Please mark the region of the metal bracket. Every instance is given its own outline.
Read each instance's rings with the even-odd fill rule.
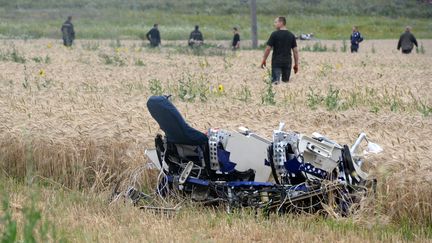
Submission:
[[[186,181],[189,176],[194,164],[192,161],[189,161],[188,163],[180,175],[179,182],[180,185],[183,185]]]

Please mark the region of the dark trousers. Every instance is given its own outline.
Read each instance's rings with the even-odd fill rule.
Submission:
[[[412,51],[412,49],[407,49],[409,50],[402,50],[402,53],[405,54],[410,54]]]
[[[288,65],[272,66],[272,82],[277,82],[282,80],[284,82],[288,82],[290,77],[291,71],[291,64],[286,64]]]
[[[360,45],[351,45],[351,53],[358,52],[359,46]]]
[[[72,47],[73,39],[70,37],[66,37],[68,36],[64,37],[63,38],[63,42],[64,46],[70,47],[71,45]]]
[[[158,47],[160,43],[160,40],[156,39],[152,39],[148,40],[150,41],[150,46],[153,47]]]

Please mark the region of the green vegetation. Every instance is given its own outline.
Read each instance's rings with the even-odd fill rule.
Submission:
[[[216,85],[209,84],[208,76],[204,71],[200,74],[193,74],[188,72],[184,72],[181,77],[172,84],[163,85],[162,81],[158,79],[153,79],[149,80],[149,90],[151,95],[173,95],[172,98],[174,100],[178,99],[184,102],[194,102],[198,101],[203,102],[207,102],[210,98],[215,99],[223,96],[234,95],[238,99],[246,102],[250,100],[251,96],[251,92],[248,86],[244,86],[241,91],[235,94],[230,92],[227,92],[222,84]]]
[[[423,43],[420,43],[420,45],[417,49],[416,47],[416,52],[420,54],[425,54],[426,51],[425,50]]]
[[[334,110],[338,107],[340,100],[339,95],[339,91],[338,89],[334,89],[330,84],[327,95],[324,99],[325,105],[328,111]]]
[[[377,89],[371,88],[358,88],[352,91],[341,90],[330,85],[325,95],[321,90],[315,90],[310,87],[306,97],[306,104],[310,109],[315,110],[320,106],[324,107],[329,111],[354,109],[360,107],[370,107],[370,111],[373,113],[377,113],[381,110],[385,110],[386,109],[392,112],[404,112],[417,111],[424,116],[428,116],[432,115],[432,106],[426,103],[412,94],[411,91],[400,90],[396,88],[390,91],[387,86],[383,88],[385,94],[378,95]],[[402,100],[400,97],[405,94],[411,97],[411,100]]]
[[[346,40],[343,40],[342,43],[342,45],[340,49],[342,53],[343,51],[343,53],[347,52],[348,48],[348,46]]]
[[[161,81],[158,79],[153,79],[149,81],[149,88],[151,95],[163,95],[163,89]]]
[[[198,99],[203,102],[208,100],[208,97],[211,91],[212,87],[208,88],[208,81],[205,76],[201,75],[198,78],[190,74],[185,74],[178,82],[178,86],[173,88],[176,90],[173,90],[177,95],[181,101],[185,101],[192,102]]]
[[[0,242],[8,243],[11,242],[26,242],[30,243],[41,242],[46,242],[49,240],[53,242],[63,242],[65,239],[58,238],[55,225],[48,220],[46,220],[40,209],[37,208],[35,204],[37,199],[33,195],[24,207],[18,206],[19,211],[17,213],[12,210],[12,206],[9,199],[9,195],[1,188],[2,204],[0,218],[0,228],[3,230],[0,234]],[[24,219],[23,225],[20,225],[15,218],[17,214]]]
[[[97,38],[112,39],[119,38],[144,38],[143,34],[156,22],[160,24],[161,34],[164,40],[186,39],[195,24],[199,24],[206,39],[223,40],[231,38],[231,29],[234,25],[239,27],[245,40],[249,37],[249,7],[246,1],[229,1],[225,0],[209,1],[189,0],[185,1],[153,0],[146,1],[132,0],[123,1],[117,0],[80,0],[76,1],[68,0],[45,0],[41,1],[21,0],[14,1],[0,0],[0,36],[8,37],[35,38],[47,37],[52,38],[60,38],[60,26],[68,14],[75,16],[74,22],[78,38],[84,39]],[[288,27],[296,34],[313,32],[319,39],[344,39],[349,37],[351,26],[358,25],[363,35],[368,39],[381,38],[397,38],[405,25],[410,25],[414,27],[414,32],[418,38],[432,38],[431,27],[432,5],[418,1],[394,1],[390,2],[379,0],[358,1],[352,0],[295,0],[287,2],[283,0],[260,0],[258,4],[259,39],[266,39],[273,28],[273,18],[277,15],[288,15]]]
[[[246,102],[246,103],[250,101],[252,97],[252,94],[250,89],[247,85],[243,84],[241,87],[240,91],[238,92],[237,97],[240,101]]]
[[[17,223],[16,221],[12,219],[12,213],[10,209],[9,199],[7,195],[1,195],[3,196],[2,209],[3,213],[1,219],[2,219],[3,227],[4,227],[1,240],[3,242],[15,242],[17,237]]]
[[[164,45],[164,47],[168,47],[173,49],[173,53],[200,56],[206,57],[209,56],[225,56],[229,53],[224,48],[220,48],[216,45],[207,43],[201,46],[196,47],[192,48],[184,48],[184,46],[176,45],[169,45],[171,44]]]
[[[84,42],[81,44],[83,49],[89,51],[95,51],[99,49],[100,45],[98,42]]]
[[[323,99],[319,94],[315,93],[314,88],[313,90],[310,86],[309,88],[309,93],[308,91],[307,96],[306,103],[309,108],[313,110],[316,110],[318,105],[322,102]]]
[[[265,84],[266,84],[265,88],[262,92],[261,97],[261,104],[268,105],[276,105],[276,98],[275,100],[276,93],[273,89],[273,85],[272,78],[270,70],[267,70],[267,74],[264,80]]]
[[[325,52],[329,51],[336,52],[336,49],[334,45],[332,48],[333,49],[328,49],[326,45],[319,42],[316,42],[311,46],[308,44],[301,48],[301,51],[318,52]]]
[[[43,63],[47,64],[51,63],[51,58],[47,55],[46,54],[45,58],[44,58],[40,56],[33,57],[32,60],[36,63]]]
[[[6,51],[0,50],[0,61],[9,61],[23,64],[26,63],[26,59],[24,55],[23,55],[14,47],[13,46],[12,50],[8,50]]]
[[[398,222],[384,223],[378,220],[365,221],[346,218],[339,218],[325,217],[318,215],[292,215],[263,217],[255,212],[246,209],[227,214],[221,209],[205,208],[195,204],[185,204],[179,212],[170,217],[145,211],[140,211],[121,199],[115,204],[109,206],[105,195],[98,195],[93,192],[85,191],[70,191],[42,180],[37,180],[30,185],[10,179],[2,175],[0,182],[0,193],[2,200],[0,215],[0,242],[71,242],[108,241],[119,242],[123,240],[147,240],[156,241],[167,238],[183,241],[204,241],[210,238],[215,239],[226,237],[225,231],[219,235],[214,235],[216,230],[229,227],[235,229],[237,234],[245,235],[245,231],[240,231],[248,224],[259,239],[266,239],[270,234],[279,235],[288,242],[295,239],[290,235],[301,236],[302,232],[307,232],[302,236],[309,239],[314,235],[326,235],[325,242],[347,240],[362,239],[366,242],[393,242],[416,241],[423,242],[430,241],[432,234],[430,225],[413,224],[406,220]],[[155,230],[151,227],[143,227],[142,217],[148,220],[150,225],[163,225],[172,224],[172,230]],[[284,236],[282,232],[291,232]],[[95,227],[87,227],[90,223]],[[204,227],[196,227],[197,223]]]
[[[159,0],[149,0],[145,1],[133,0],[47,0],[40,1],[26,0],[18,0],[12,1],[4,0],[0,0],[0,5],[12,10],[17,8],[25,10],[30,9],[68,9],[81,8],[93,10],[103,8],[123,11],[128,9],[136,11],[145,11],[151,9],[158,9],[162,11],[170,12],[175,11],[188,14],[225,14],[248,13],[248,1],[232,1],[222,0],[210,1],[188,0],[183,1]],[[306,14],[351,15],[355,14],[362,15],[377,15],[393,17],[405,16],[410,17],[421,17],[425,18],[432,17],[432,11],[424,0],[411,1],[401,0],[391,2],[380,0],[369,0],[360,2],[355,0],[291,0],[288,2],[281,0],[260,0],[258,3],[258,11],[263,14],[273,14],[279,12]]]
[[[145,66],[145,65],[144,61],[140,59],[136,59],[135,61],[135,65],[138,66]]]
[[[111,55],[105,54],[100,54],[101,59],[102,59],[104,64],[108,65],[121,66],[125,66],[126,64],[125,60],[118,54]]]

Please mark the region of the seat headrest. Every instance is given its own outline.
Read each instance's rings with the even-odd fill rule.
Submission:
[[[179,144],[192,145],[202,145],[208,142],[207,136],[203,133],[189,126],[175,106],[171,102],[167,97],[163,96],[151,96],[147,102],[147,107],[152,117],[156,120],[160,127],[164,132],[166,136],[168,142]]]

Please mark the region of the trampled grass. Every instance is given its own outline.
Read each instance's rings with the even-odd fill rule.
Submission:
[[[364,41],[357,55],[340,51],[343,43],[339,41],[321,41],[328,47],[335,45],[337,51],[315,52],[301,52],[300,71],[289,83],[270,87],[264,82],[269,75],[258,67],[263,52],[256,50],[244,50],[234,53],[228,50],[225,42],[213,42],[200,53],[191,52],[182,42],[173,42],[159,49],[149,49],[139,41],[86,40],[77,42],[72,48],[64,48],[59,40],[7,40],[0,44],[1,53],[12,53],[13,46],[26,63],[16,62],[9,58],[0,60],[0,169],[2,190],[10,197],[11,209],[18,226],[18,237],[24,237],[22,231],[26,218],[21,209],[27,208],[33,200],[41,217],[41,224],[55,225],[56,239],[68,239],[72,241],[229,241],[284,241],[305,240],[330,242],[339,241],[401,241],[406,240],[429,241],[431,236],[432,208],[429,202],[432,191],[430,175],[432,125],[431,68],[431,40],[422,40],[424,53],[405,55],[396,52],[396,40]],[[378,181],[377,197],[365,199],[359,212],[346,219],[304,215],[271,216],[268,220],[247,211],[227,215],[222,208],[210,209],[187,203],[175,218],[167,218],[147,212],[143,212],[119,201],[111,206],[107,201],[113,185],[121,182],[123,186],[133,174],[147,162],[143,150],[153,147],[154,136],[160,131],[146,109],[146,100],[152,94],[172,94],[175,104],[192,126],[203,131],[211,127],[234,129],[242,125],[269,139],[280,121],[285,121],[288,129],[305,133],[320,132],[339,142],[351,144],[360,132],[367,132],[369,138],[383,147],[385,152],[368,158],[367,168]],[[144,170],[143,174],[137,177],[140,187],[149,193],[155,185],[156,173]],[[102,55],[121,58],[123,65],[108,65]],[[33,61],[34,57],[49,57],[51,62]],[[52,228],[44,235],[51,239],[55,239]],[[299,42],[300,47],[311,45],[315,42]],[[32,192],[40,195],[32,200]],[[139,59],[145,65],[136,65]],[[205,55],[211,52],[219,55]]]

